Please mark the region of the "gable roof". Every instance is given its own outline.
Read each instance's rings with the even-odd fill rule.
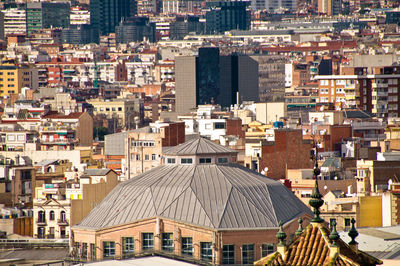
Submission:
[[[225,147],[214,142],[201,137],[198,137],[185,142],[176,146],[171,147],[164,150],[164,155],[188,155],[217,154],[237,154],[238,152],[229,148]]]
[[[331,254],[332,250],[331,251],[332,244],[329,238],[330,232],[325,223],[312,223],[303,230],[302,234],[295,238],[289,246],[283,256],[278,251],[269,255],[254,263],[256,266],[267,265],[347,265],[345,266],[358,265],[362,266],[371,265],[382,264],[381,261],[359,250],[355,251],[347,244],[339,238],[336,242],[336,245],[339,246],[339,252],[335,254]]]
[[[280,182],[268,178],[237,164],[230,164],[224,165],[212,164],[210,165],[163,165],[155,168],[120,184],[111,191],[102,202],[93,209],[76,227],[97,230],[134,222],[140,220],[158,217],[174,220],[209,228],[225,230],[233,229],[264,228],[277,228],[279,221],[288,222],[306,213],[311,214],[309,208],[304,204]]]

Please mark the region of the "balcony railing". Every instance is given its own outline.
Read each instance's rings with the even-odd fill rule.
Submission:
[[[46,221],[46,219],[37,219],[36,222],[38,226],[42,226],[47,224]]]
[[[67,226],[69,224],[68,219],[58,219],[58,225],[65,226]]]
[[[78,139],[55,139],[51,140],[47,139],[45,140],[41,140],[41,143],[44,144],[55,144],[59,143],[72,144],[78,141],[76,140]]]

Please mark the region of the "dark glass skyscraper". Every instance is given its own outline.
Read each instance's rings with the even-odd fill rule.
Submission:
[[[197,106],[203,104],[208,104],[212,103],[219,104],[223,107],[228,107],[237,103],[237,93],[239,93],[240,100],[246,100],[258,101],[258,62],[246,55],[233,55],[221,56],[219,53],[219,48],[210,47],[208,48],[199,48],[197,56],[179,56],[175,58],[175,85],[176,111],[179,115],[187,113]]]
[[[43,28],[58,27],[65,28],[69,27],[70,23],[70,3],[58,2],[53,3],[51,2],[31,2],[26,4],[26,21],[27,35],[30,36],[34,31],[39,30]]]
[[[247,7],[249,4],[249,2],[241,1],[230,2],[226,1],[220,1],[216,2],[207,2],[207,6],[209,9],[206,13],[206,34],[224,33],[223,32],[235,29],[242,30],[246,30],[250,29],[251,18],[251,14]]]
[[[111,33],[115,32],[115,28],[119,23],[123,19],[127,18],[135,14],[136,10],[136,1],[130,0],[90,0],[90,15],[91,25],[94,30],[97,30],[100,35],[107,35]]]

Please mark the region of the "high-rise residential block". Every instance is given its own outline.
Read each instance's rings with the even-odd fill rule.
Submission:
[[[194,108],[201,104],[208,104],[212,103],[219,104],[223,107],[228,107],[233,104],[237,104],[237,99],[242,100],[258,100],[258,63],[250,57],[245,55],[239,55],[219,56],[219,48],[200,48],[197,56],[183,56],[175,58],[176,80],[176,110],[178,114],[184,114],[189,112]]]
[[[11,9],[6,9],[1,11],[4,15],[4,35],[6,36],[10,34],[26,34],[26,10],[24,9],[19,9],[13,8]]]

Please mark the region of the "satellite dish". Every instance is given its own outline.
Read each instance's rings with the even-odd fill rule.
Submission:
[[[269,169],[267,168],[269,167],[265,167],[263,171],[268,172]]]
[[[328,189],[327,188],[326,184],[324,187],[324,190]]]
[[[260,172],[262,173],[260,174],[265,175],[265,172],[263,171]]]

